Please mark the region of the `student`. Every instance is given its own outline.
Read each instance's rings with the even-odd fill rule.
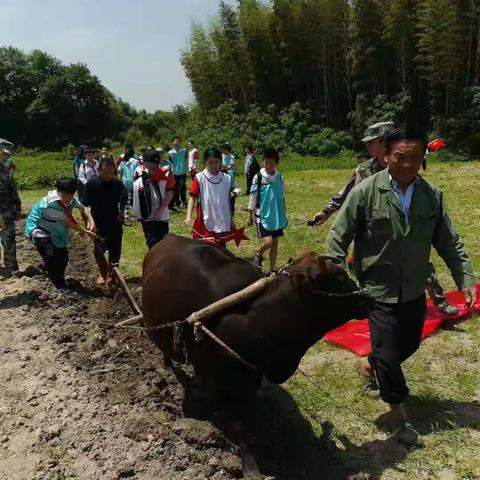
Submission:
[[[94,254],[100,273],[97,279],[97,284],[109,284],[111,281],[113,268],[119,265],[121,253],[123,231],[122,226],[127,199],[127,195],[124,185],[117,177],[115,171],[115,160],[109,155],[101,157],[99,165],[100,175],[92,179],[87,183],[80,201],[84,206],[89,208],[94,220],[98,237],[94,242]],[[108,251],[109,257],[107,264],[104,254]]]
[[[120,180],[122,181],[128,198],[127,202],[130,207],[133,201],[133,189],[134,173],[139,165],[139,161],[134,153],[133,145],[131,149],[127,149],[118,167],[118,172]]]
[[[11,275],[13,271],[18,271],[18,265],[16,252],[15,221],[18,220],[21,214],[21,201],[18,192],[18,188],[13,175],[15,167],[13,163],[8,158],[10,152],[6,147],[0,147],[0,221],[3,225],[0,229],[0,240],[4,246],[4,251],[5,275]]]
[[[144,165],[138,167],[135,173],[135,180],[133,186],[133,211],[137,219],[141,222],[147,245],[149,249],[162,240],[169,230],[169,224],[170,216],[168,206],[173,197],[174,185],[173,174],[169,167],[165,169],[160,166],[161,159],[161,155],[158,150],[154,149],[144,153]]]
[[[159,147],[155,148],[151,148],[154,149],[159,153],[159,166],[164,172],[169,171],[171,172],[172,180],[173,182],[173,166],[169,159],[164,159],[164,152],[163,148]]]
[[[125,151],[115,160],[115,164],[117,168],[118,169],[121,163],[125,158],[129,159],[132,157],[137,158],[135,154],[134,148],[133,144],[129,144],[131,143],[125,145]]]
[[[230,204],[230,198],[234,194],[235,186],[231,177],[227,174],[221,171],[222,155],[218,149],[207,149],[204,154],[204,164],[206,168],[201,172],[197,174],[190,188],[190,197],[185,225],[190,226],[192,222],[192,213],[195,207],[197,210],[197,215],[192,231],[193,239],[211,238],[216,239],[220,244],[225,243],[220,240],[231,233],[235,228],[232,218]]]
[[[189,171],[192,181],[193,181],[197,173],[197,164],[199,156],[198,150],[195,147],[194,141],[190,140],[188,143],[188,165]]]
[[[259,237],[262,241],[262,245],[254,257],[254,263],[262,268],[263,254],[270,249],[270,272],[275,269],[278,252],[278,241],[279,237],[283,236],[283,229],[287,227],[288,223],[285,210],[284,191],[284,184],[283,177],[277,170],[279,162],[279,153],[274,149],[266,149],[263,156],[264,162],[264,167],[260,171],[253,179],[248,209],[249,213],[247,224],[251,226],[254,220],[253,217],[255,211],[255,221],[257,225],[257,232]]]
[[[73,170],[74,176],[78,181],[80,168],[85,162],[85,151],[87,147],[84,145],[80,145],[77,150],[76,156],[74,157],[73,164]]]
[[[74,178],[61,178],[56,183],[56,190],[51,191],[34,206],[27,219],[25,230],[26,237],[32,240],[43,259],[48,276],[57,289],[63,290],[67,288],[65,280],[65,270],[69,261],[68,254],[68,234],[69,228],[83,233],[92,238],[97,238],[94,232],[95,224],[89,211],[83,207],[75,197],[77,183]],[[87,228],[81,227],[72,215],[73,208],[78,208]]]
[[[186,173],[187,151],[183,148],[181,146],[180,138],[174,137],[172,144],[173,148],[169,152],[169,159],[173,167],[174,179],[175,184],[174,197],[170,206],[170,210],[175,211],[182,206],[183,208],[187,208],[186,191]]]
[[[87,147],[85,149],[85,160],[83,164],[79,167],[78,180],[78,194],[80,198],[87,182],[91,179],[99,175],[98,161],[95,158],[95,149]]]
[[[139,165],[143,165],[143,157],[144,153],[148,150],[147,148],[142,146],[140,150],[140,155],[138,157],[138,161]]]
[[[229,143],[225,143],[221,146],[222,156],[222,170],[228,174],[234,181],[235,178],[235,156],[231,153],[232,148]]]
[[[250,195],[250,191],[253,179],[255,175],[259,172],[260,168],[259,164],[254,155],[253,145],[249,145],[245,147],[245,157],[244,174],[246,178],[247,189],[245,195]]]

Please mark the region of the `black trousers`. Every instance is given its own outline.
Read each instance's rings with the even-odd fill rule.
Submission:
[[[156,244],[162,240],[165,235],[169,232],[169,226],[168,222],[162,221],[151,221],[147,222],[142,222],[142,226],[148,248],[150,249]]]
[[[174,190],[173,205],[177,207],[180,206],[181,202],[185,205],[187,203],[186,194],[186,174],[181,175],[174,175],[175,186]]]
[[[67,248],[59,248],[54,246],[50,237],[35,237],[32,239],[44,261],[48,276],[54,285],[58,287],[65,285],[65,270],[69,260]]]
[[[119,224],[104,231],[105,230],[98,229],[97,233],[101,238],[101,240],[95,238],[94,245],[94,253],[95,257],[104,255],[108,250],[108,259],[110,264],[116,266],[119,264],[121,256],[121,252],[123,233],[122,226]]]
[[[252,186],[253,177],[249,175],[246,175],[246,190],[245,194],[246,196],[250,195],[251,186]]]
[[[379,386],[382,400],[391,404],[399,404],[403,403],[409,392],[402,369],[400,365],[417,350],[421,341],[421,335],[426,315],[426,299],[424,295],[405,303],[392,304],[377,302],[369,316],[369,323],[372,351],[368,359],[374,369]]]

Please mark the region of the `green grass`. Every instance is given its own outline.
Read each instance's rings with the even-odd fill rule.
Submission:
[[[410,407],[416,422],[426,439],[426,449],[408,452],[394,442],[373,422],[388,410],[384,403],[362,397],[360,390],[360,383],[352,367],[354,356],[321,341],[308,352],[301,366],[319,385],[320,389],[313,386],[298,373],[284,385],[298,403],[302,412],[318,433],[322,432],[321,422],[329,422],[334,425],[333,436],[338,448],[338,459],[348,470],[368,472],[373,478],[414,480],[421,479],[480,479],[480,352],[480,319],[476,317],[458,325],[455,331],[443,330],[422,343],[420,350],[405,363],[405,372],[411,391]],[[307,219],[325,204],[330,196],[342,187],[351,174],[351,168],[338,169],[326,168],[322,160],[306,159],[302,168],[309,165],[318,169],[296,171],[290,161],[283,162],[287,191],[287,203],[290,225],[280,243],[279,265],[307,250],[323,251],[325,238],[332,221],[316,229],[294,225]],[[470,253],[476,273],[480,270],[480,251],[478,241],[478,220],[480,216],[480,194],[478,188],[478,173],[480,162],[451,163],[432,162],[424,177],[443,188],[451,216]],[[141,227],[125,228],[122,268],[128,275],[141,275],[141,265],[146,249]],[[251,257],[258,245],[254,229],[248,229],[251,241],[242,243],[239,249],[229,246],[237,255]],[[433,258],[442,284],[449,290],[455,287],[443,262],[434,254]],[[185,211],[173,216],[171,231],[183,235],[189,235],[183,224]],[[245,196],[238,198],[236,221],[238,226],[245,225],[246,213],[241,210],[248,203]],[[42,195],[44,191],[21,192],[25,206],[30,206]]]
[[[58,178],[66,176],[72,176],[73,168],[73,163],[71,159],[66,158],[64,154],[60,153],[54,153],[50,152],[33,156],[14,156],[14,161],[17,166],[16,175],[16,179],[19,186],[22,190],[26,190],[44,188],[52,188]]]

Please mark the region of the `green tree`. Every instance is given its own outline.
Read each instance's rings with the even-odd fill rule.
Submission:
[[[416,58],[419,66],[424,73],[425,78],[430,84],[434,92],[441,93],[441,102],[444,106],[443,113],[446,118],[452,112],[453,104],[453,97],[455,93],[461,64],[462,50],[458,10],[455,0],[421,0],[418,15],[418,54]]]

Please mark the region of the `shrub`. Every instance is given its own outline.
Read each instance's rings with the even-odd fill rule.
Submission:
[[[324,128],[317,133],[305,139],[307,153],[311,155],[326,156],[331,156],[338,155],[342,150],[349,149],[352,143],[351,138],[345,131],[336,131],[330,128]]]

